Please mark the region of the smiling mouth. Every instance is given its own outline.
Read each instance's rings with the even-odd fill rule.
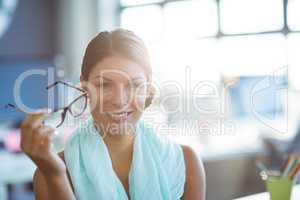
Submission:
[[[130,115],[133,111],[124,111],[124,112],[110,113],[108,113],[109,116],[114,117],[126,117]]]

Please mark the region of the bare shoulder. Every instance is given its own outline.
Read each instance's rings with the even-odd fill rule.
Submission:
[[[196,200],[204,200],[205,198],[205,188],[206,190],[205,181],[205,173],[203,164],[200,158],[199,157],[191,147],[185,145],[181,145],[183,151],[186,169],[186,179],[184,192],[183,199]]]

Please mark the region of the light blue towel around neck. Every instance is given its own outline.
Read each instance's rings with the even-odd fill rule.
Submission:
[[[145,124],[144,120],[139,120],[136,129],[136,133],[134,143],[133,158],[129,175],[129,194],[131,200],[176,200],[181,198],[184,192],[185,174],[185,166],[183,153],[180,145],[176,144],[165,138],[155,133],[154,129]],[[93,118],[91,117],[81,125],[66,142],[64,153],[66,165],[69,172],[75,193],[76,199],[81,200],[129,200],[126,192],[120,180],[113,169],[109,153],[106,145],[103,139],[95,128]]]

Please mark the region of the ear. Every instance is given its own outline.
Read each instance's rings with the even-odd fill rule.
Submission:
[[[147,88],[147,95],[145,103],[145,108],[149,107],[151,104],[154,98],[155,92],[155,88],[150,84]]]

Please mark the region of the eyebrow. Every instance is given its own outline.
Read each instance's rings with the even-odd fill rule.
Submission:
[[[101,78],[105,79],[109,81],[113,81],[111,79],[104,77],[100,75],[98,75],[92,78],[92,80],[93,80],[100,77]],[[135,77],[132,79],[133,81],[141,79],[144,79],[144,77],[140,76],[136,76],[138,77]]]
[[[133,80],[144,79],[144,77],[139,76],[132,79]]]
[[[109,81],[113,81],[111,79],[104,77],[100,75],[98,75],[94,77],[93,76],[92,80],[96,80],[95,79],[100,77],[101,78],[105,79]]]

